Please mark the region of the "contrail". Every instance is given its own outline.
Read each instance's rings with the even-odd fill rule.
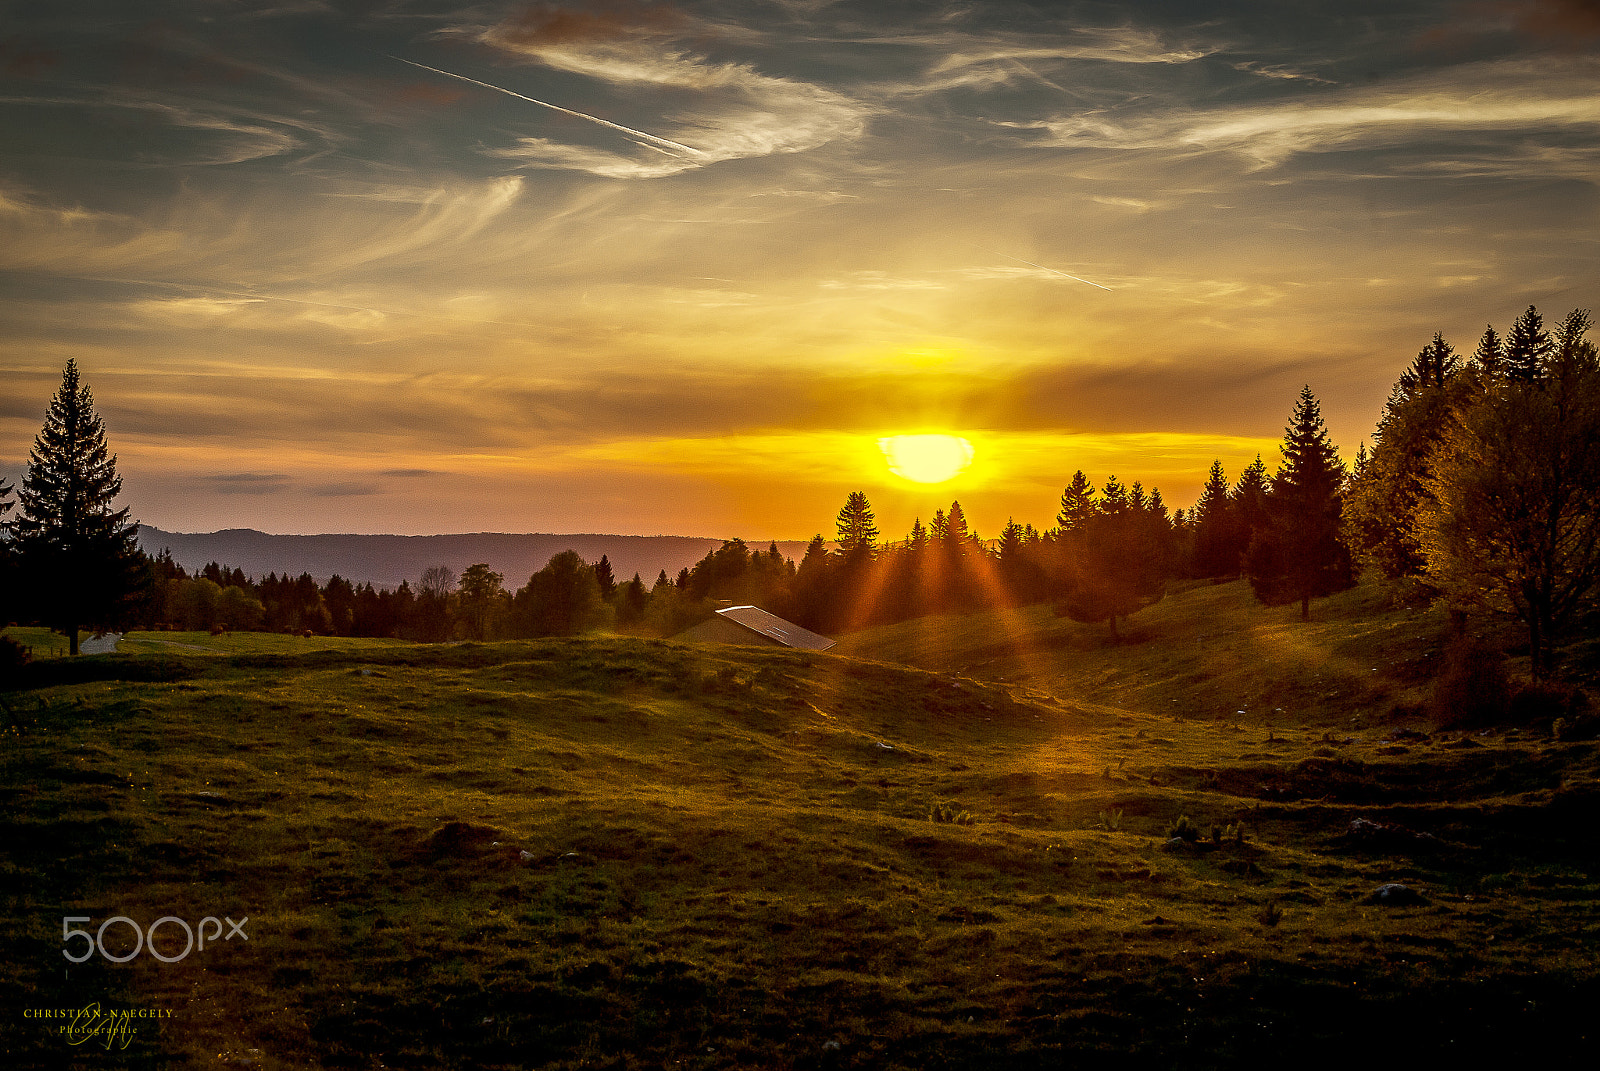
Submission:
[[[994,254],[1049,272],[1105,290],[1114,293],[1113,289],[1083,278],[1029,261],[1024,260],[987,247],[978,247]]]
[[[689,146],[615,123],[601,118],[530,97],[495,85],[384,53],[386,57],[418,68],[485,88],[556,111],[593,122],[629,135],[640,137],[655,144],[649,147],[665,146],[699,156],[706,156],[704,152]]]

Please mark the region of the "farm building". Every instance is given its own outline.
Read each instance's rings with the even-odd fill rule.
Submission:
[[[731,606],[717,611],[715,616],[676,635],[672,639],[692,642],[755,645],[775,645],[808,650],[825,651],[834,645],[834,641],[805,629],[754,606]]]

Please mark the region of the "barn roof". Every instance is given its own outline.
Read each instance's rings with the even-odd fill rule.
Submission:
[[[787,646],[794,648],[821,651],[831,648],[835,641],[810,631],[754,606],[747,605],[729,607],[716,611],[719,616]]]

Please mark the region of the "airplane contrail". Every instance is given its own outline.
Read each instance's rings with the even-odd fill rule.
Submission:
[[[625,126],[594,116],[537,99],[475,79],[411,61],[391,54],[383,53],[386,57],[418,68],[485,88],[556,111],[579,118],[631,135],[646,139],[655,144],[649,147],[667,146],[698,156],[706,156],[702,150]]]
[[[1024,260],[987,247],[978,247],[994,254],[1049,272],[1105,290],[1109,292],[1114,292],[1113,288],[1052,268],[1029,261]]]

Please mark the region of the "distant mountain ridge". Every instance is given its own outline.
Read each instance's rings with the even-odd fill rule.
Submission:
[[[649,586],[663,569],[670,578],[722,545],[721,539],[677,536],[635,536],[602,534],[484,533],[419,536],[338,534],[315,535],[275,535],[251,529],[231,529],[208,533],[175,533],[140,524],[140,547],[152,556],[167,548],[177,562],[192,572],[215,560],[258,581],[269,573],[297,575],[308,573],[322,584],[334,573],[353,582],[393,588],[408,580],[414,589],[424,568],[445,564],[459,575],[471,564],[484,562],[503,575],[508,589],[520,587],[554,555],[570,548],[592,564],[607,555],[619,583],[638,573]],[[798,563],[806,548],[804,539],[777,542],[780,552]],[[766,550],[768,543],[751,543],[752,549]]]

